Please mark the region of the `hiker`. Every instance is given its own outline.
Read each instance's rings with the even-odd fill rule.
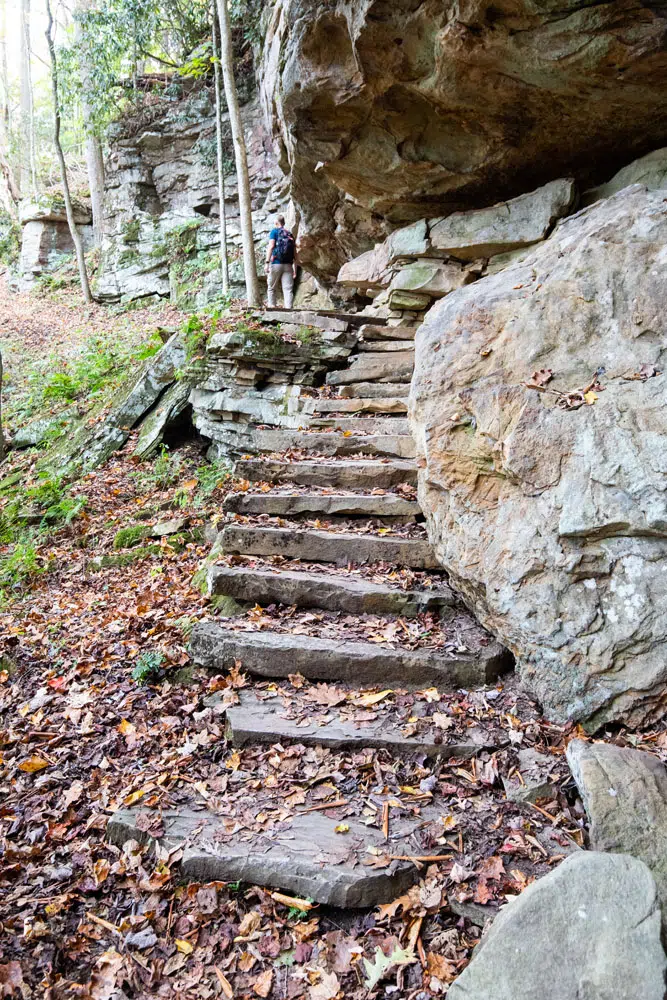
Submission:
[[[281,284],[285,309],[291,309],[293,304],[294,286],[298,266],[296,244],[293,234],[285,228],[285,217],[279,214],[276,219],[277,227],[270,231],[265,270],[267,275],[268,289],[268,306],[274,308],[277,304],[276,297],[279,284]]]

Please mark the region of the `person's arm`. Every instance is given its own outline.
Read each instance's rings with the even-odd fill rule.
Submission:
[[[297,247],[295,242],[294,256],[293,259],[293,276],[296,280],[299,265],[298,258],[298,252]]]
[[[265,265],[265,270],[268,270],[270,266],[273,253],[275,246],[276,241],[275,238],[270,240],[268,245],[267,254]]]

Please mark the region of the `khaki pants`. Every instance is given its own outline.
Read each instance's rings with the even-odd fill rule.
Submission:
[[[292,264],[282,263],[275,263],[270,265],[268,277],[268,303],[269,307],[275,307],[277,304],[277,293],[279,284],[281,284],[284,303],[285,308],[291,309],[293,304],[294,285],[293,268]]]

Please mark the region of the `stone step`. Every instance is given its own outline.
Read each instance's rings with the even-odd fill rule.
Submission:
[[[380,353],[365,353],[352,356],[349,360],[349,365],[346,369],[331,371],[326,375],[326,382],[330,385],[341,385],[349,383],[364,381],[381,381],[396,382],[400,377],[411,378],[414,368],[414,351],[404,351],[398,352]]]
[[[238,477],[253,482],[292,483],[309,486],[320,486],[345,489],[369,489],[374,488],[387,489],[404,483],[417,485],[417,468],[412,462],[399,460],[388,461],[370,460],[317,462],[313,461],[293,461],[266,459],[242,459],[235,463],[235,472]]]
[[[191,634],[190,652],[196,665],[217,673],[226,671],[239,661],[243,670],[253,675],[268,678],[286,678],[298,672],[309,680],[337,681],[369,686],[398,684],[404,688],[414,689],[432,685],[451,690],[481,686],[497,679],[507,663],[507,652],[478,626],[472,629],[474,647],[463,653],[454,653],[434,648],[393,648],[373,642],[340,640],[317,636],[267,631],[240,631],[212,622],[196,622]]]
[[[370,455],[384,455],[402,458],[414,458],[416,453],[414,440],[410,434],[362,434],[345,436],[345,433],[332,433],[297,431],[286,429],[256,429],[251,437],[256,452],[282,452],[294,449],[330,456],[337,455],[348,455],[362,453]]]
[[[434,725],[426,723],[425,732],[405,737],[402,725],[381,713],[374,721],[357,723],[352,719],[334,719],[322,725],[316,722],[306,725],[284,717],[285,708],[281,696],[260,697],[253,691],[241,690],[240,703],[225,710],[226,734],[234,746],[240,748],[253,744],[302,744],[306,746],[322,746],[335,751],[356,752],[367,748],[385,749],[397,755],[418,754],[446,759],[470,759],[484,750],[492,749],[492,744],[483,742],[444,742],[446,735]],[[317,706],[313,705],[309,708],[312,713]]]
[[[330,562],[342,565],[367,563],[372,564],[382,563],[420,569],[434,569],[439,568],[429,542],[424,538],[417,538],[330,531],[315,529],[297,529],[285,527],[259,527],[251,525],[232,524],[223,529],[220,539],[224,554],[239,554],[269,556],[279,555],[311,562]]]
[[[385,339],[404,340],[413,340],[415,336],[418,326],[400,326],[380,325],[376,322],[362,325],[359,330],[360,336],[365,340],[381,340]]]
[[[355,313],[333,310],[290,310],[282,308],[272,308],[264,311],[260,318],[262,322],[269,324],[274,323],[284,323],[292,325],[315,327],[324,330],[337,330],[343,327],[359,328],[367,324],[372,320],[374,327],[381,328],[388,321],[359,313]]]
[[[409,809],[390,808],[389,836],[385,840],[379,813],[376,826],[370,826],[354,816],[344,816],[348,829],[344,837],[335,831],[341,820],[339,814],[319,811],[297,813],[280,823],[279,827],[258,832],[230,832],[230,819],[209,810],[199,802],[170,809],[166,804],[154,813],[159,832],[155,837],[146,832],[146,806],[119,809],[109,818],[106,838],[119,847],[131,840],[155,845],[157,838],[162,849],[172,853],[183,851],[179,874],[182,880],[196,882],[241,882],[285,890],[293,895],[326,905],[349,908],[372,907],[392,900],[405,891],[420,877],[421,866],[410,861],[396,860],[381,868],[365,864],[373,855],[386,853],[401,858],[416,854],[439,854],[451,852],[451,846],[436,846],[435,840],[442,837],[443,804],[423,806],[415,814]],[[260,807],[257,792],[250,789],[242,804],[250,814],[260,809],[269,816],[286,813],[283,796],[262,796]]]
[[[325,399],[313,398],[304,405],[303,413],[335,413],[366,412],[389,413],[407,413],[407,396],[400,398],[386,397],[361,399],[353,398],[346,399],[342,398]]]
[[[213,565],[207,572],[207,588],[210,596],[227,595],[239,601],[247,601],[265,607],[274,603],[290,606],[313,607],[352,614],[387,614],[410,617],[425,611],[435,611],[455,604],[455,596],[444,581],[438,589],[405,591],[387,584],[375,583],[355,576],[332,572],[327,573]]]
[[[408,422],[406,418],[387,416],[377,417],[331,417],[311,418],[310,427],[315,428],[325,428],[330,427],[338,430],[358,433],[401,435],[410,433]]]
[[[393,493],[373,495],[352,494],[348,495],[332,494],[268,493],[237,493],[229,495],[223,503],[223,510],[246,515],[267,514],[271,516],[287,517],[308,514],[326,516],[373,517],[387,517],[416,518],[421,512],[418,503],[403,498]]]
[[[406,351],[407,346],[405,340],[386,340],[378,341],[372,340],[370,341],[363,341],[358,344],[358,350],[362,352],[379,352],[383,353],[402,352]],[[413,352],[415,348],[407,348]]]
[[[351,383],[341,386],[339,392],[341,398],[382,398],[393,397],[404,398],[409,395],[410,387],[410,378],[406,376],[405,381],[383,382],[367,382],[369,381]]]

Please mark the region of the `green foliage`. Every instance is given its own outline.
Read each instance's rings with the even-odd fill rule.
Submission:
[[[35,532],[26,531],[19,534],[6,553],[0,554],[0,606],[6,603],[12,591],[20,590],[39,573],[43,571],[43,567],[39,564]]]
[[[159,454],[152,464],[147,463],[141,470],[132,474],[136,479],[139,489],[145,492],[165,489],[177,482],[183,473],[183,462],[180,456],[170,454],[166,445],[162,444]]]
[[[123,549],[130,548],[146,538],[149,533],[149,529],[144,525],[139,524],[126,527],[119,530],[114,537],[113,548],[117,551]]]
[[[150,252],[150,256],[155,259],[161,259],[166,258],[171,261],[181,261],[190,257],[197,249],[197,232],[202,224],[202,220],[189,220],[175,227],[164,234],[163,239],[155,242]]]
[[[161,668],[165,659],[164,655],[158,651],[146,651],[138,657],[135,668],[132,673],[133,680],[140,684],[145,684],[156,681],[160,677]]]
[[[196,473],[198,481],[197,499],[201,501],[208,497],[228,480],[231,475],[231,465],[227,462],[223,460],[217,460],[209,464],[203,465],[197,468]]]
[[[46,567],[38,561],[38,546],[45,543],[51,533],[71,523],[83,510],[87,501],[85,496],[73,496],[72,487],[66,484],[63,478],[48,470],[43,470],[35,481],[22,488],[14,489],[0,514],[0,545],[5,548],[0,554],[0,604],[9,599],[11,592],[24,589],[37,574],[45,571]]]
[[[12,267],[17,263],[20,252],[21,236],[21,225],[4,211],[0,210],[0,263],[6,267]]]
[[[0,544],[15,544],[20,536],[27,521],[34,523],[38,522],[41,532],[69,525],[83,510],[87,501],[86,496],[74,496],[63,477],[46,468],[39,473],[36,481],[15,491],[0,514]]]
[[[84,343],[77,353],[66,356],[52,354],[42,359],[32,361],[21,374],[20,392],[14,392],[13,370],[6,371],[6,414],[11,424],[22,424],[35,415],[49,409],[54,402],[71,402],[79,399],[92,403],[112,392],[121,382],[131,368],[155,354],[163,345],[159,336],[155,335],[138,345],[130,340],[110,333],[96,336]]]
[[[139,242],[141,230],[141,224],[140,220],[134,219],[132,220],[128,220],[122,225],[121,230],[124,242],[127,244]]]
[[[118,256],[118,265],[121,267],[128,267],[140,261],[141,260],[141,256],[138,250],[134,247],[128,247],[120,252]]]
[[[181,330],[187,359],[190,360],[205,349],[209,334],[209,331],[199,315],[193,313],[182,325]]]

